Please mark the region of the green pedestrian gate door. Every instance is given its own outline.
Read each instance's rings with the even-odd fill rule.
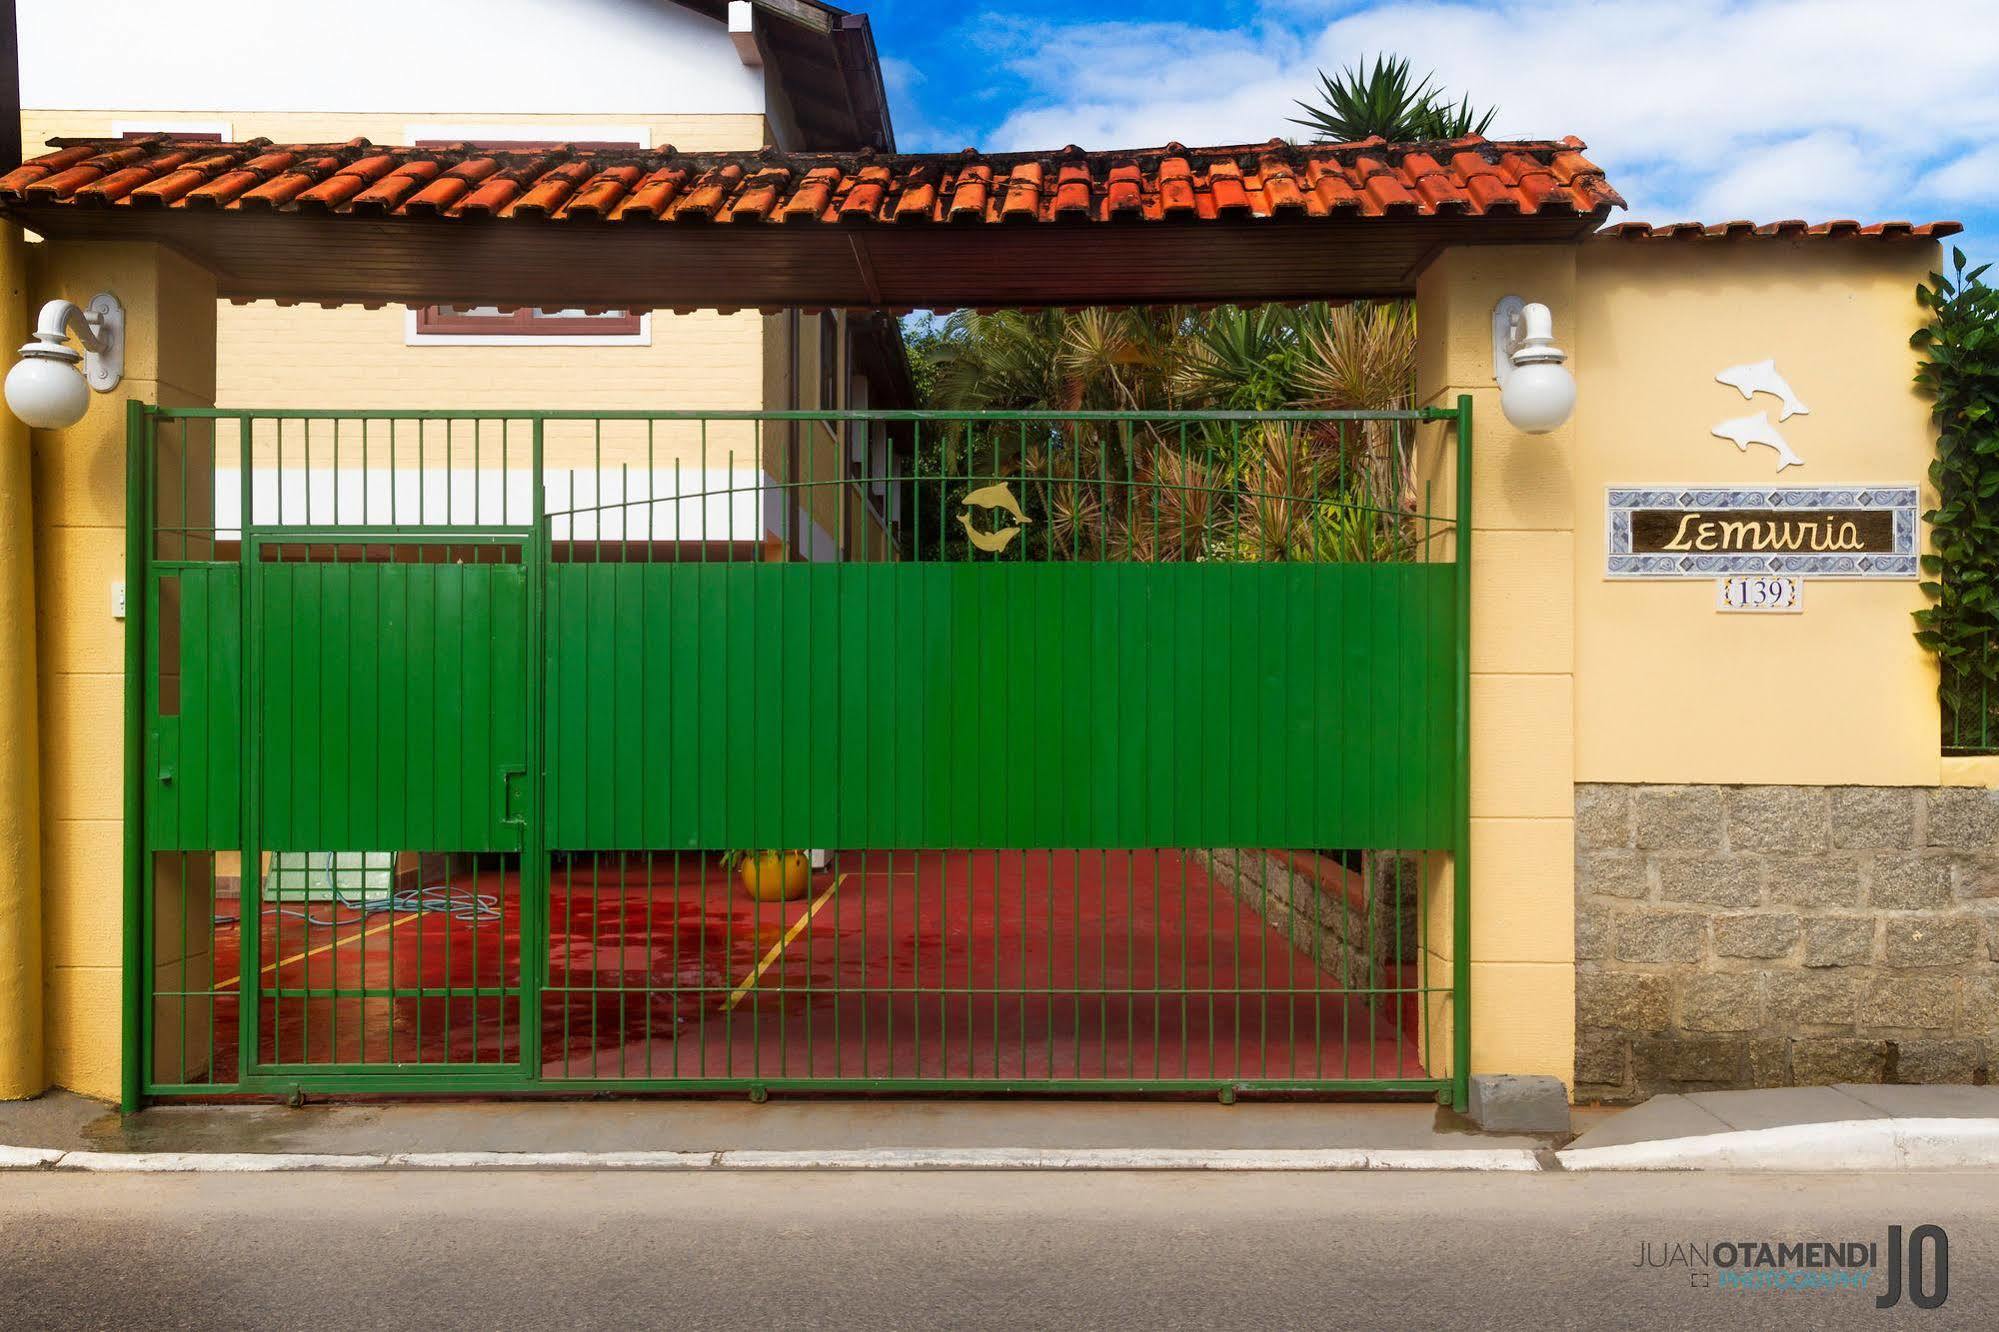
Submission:
[[[390,413],[133,410],[127,774],[127,1099],[225,1093],[654,1090],[1407,1091],[1463,1100],[1467,1068],[1466,663],[1469,405],[1392,414]]]

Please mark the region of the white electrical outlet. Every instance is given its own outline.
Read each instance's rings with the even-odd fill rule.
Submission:
[[[115,619],[122,620],[126,617],[126,584],[122,581],[114,581],[111,586],[112,613]]]

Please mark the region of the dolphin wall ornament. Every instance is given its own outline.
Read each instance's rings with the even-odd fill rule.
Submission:
[[[1797,396],[1782,374],[1778,372],[1773,358],[1730,367],[1717,374],[1716,381],[1737,389],[1745,400],[1750,400],[1759,391],[1779,398],[1783,404],[1778,420],[1787,420],[1794,414],[1809,414],[1810,410]]]
[[[1034,521],[1025,514],[1018,500],[1004,482],[975,489],[960,499],[965,507],[957,518],[969,541],[976,549],[988,553],[1002,552],[1021,532],[1021,527]],[[973,527],[970,510],[974,507],[989,510],[999,510],[1012,515],[1016,525],[990,532],[985,532]]]
[[[1008,512],[1019,524],[1033,521],[1024,514],[1022,507],[1005,482],[979,488],[965,495],[960,502],[965,506],[991,509],[996,508]]]
[[[1792,449],[1765,412],[1730,419],[1713,427],[1710,434],[1734,442],[1739,451],[1746,451],[1746,446],[1752,443],[1765,445],[1777,452],[1779,473],[1789,466],[1801,465],[1803,461]]]

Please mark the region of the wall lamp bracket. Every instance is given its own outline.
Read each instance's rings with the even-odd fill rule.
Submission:
[[[1501,390],[1501,405],[1504,415],[1517,428],[1529,434],[1549,433],[1567,422],[1576,402],[1576,381],[1566,365],[1567,354],[1553,343],[1553,314],[1547,306],[1510,294],[1497,301],[1492,314],[1493,375]]]
[[[112,391],[122,379],[125,351],[125,314],[121,303],[110,293],[98,293],[83,307],[61,298],[42,305],[32,338],[18,351],[19,359],[6,375],[5,394],[8,405],[28,426],[45,429],[64,429],[80,420],[89,403],[87,389],[102,393]],[[73,336],[81,351],[69,344]]]

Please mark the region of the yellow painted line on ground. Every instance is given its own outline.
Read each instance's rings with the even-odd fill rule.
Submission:
[[[813,901],[809,907],[778,941],[773,944],[757,965],[733,990],[723,1009],[724,1013],[732,1011],[757,984],[760,979],[780,958],[784,950],[806,927],[837,890],[847,875],[841,874]]]
[[[287,965],[305,960],[330,950],[344,943],[355,943],[387,930],[416,917],[422,913],[403,913],[390,920],[372,927],[346,939],[334,939],[315,948],[285,957],[262,968],[261,975],[268,975]],[[240,977],[233,977],[212,987],[211,993],[233,988],[238,984]]]

